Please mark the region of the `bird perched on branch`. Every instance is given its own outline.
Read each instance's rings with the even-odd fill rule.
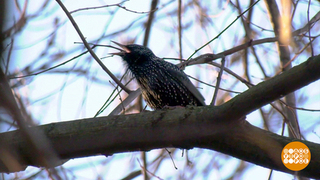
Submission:
[[[125,45],[115,42],[114,43],[121,47],[121,49],[112,46],[108,46],[120,50],[120,52],[110,54],[115,55],[119,55],[123,60],[132,74],[136,79],[142,91],[143,97],[149,106],[154,109],[160,109],[166,106],[185,106],[190,105],[201,106],[205,105],[203,96],[200,93],[191,82],[185,73],[179,68],[175,65],[165,61],[162,59],[154,55],[154,54],[149,48],[139,45],[135,44]]]

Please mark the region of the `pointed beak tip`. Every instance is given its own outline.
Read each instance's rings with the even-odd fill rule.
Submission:
[[[115,43],[117,45],[122,48],[123,51],[115,54],[116,55],[123,55],[124,53],[123,52],[125,52],[126,53],[130,53],[131,51],[126,47],[128,46],[119,43],[111,40],[111,42]]]
[[[117,45],[121,47],[121,48],[126,47],[126,46],[122,44],[111,40],[111,42],[112,42]]]
[[[124,52],[117,52],[113,53],[107,53],[113,56],[116,55],[120,56],[124,55]]]
[[[112,40],[110,41],[113,43],[118,45],[121,44]]]

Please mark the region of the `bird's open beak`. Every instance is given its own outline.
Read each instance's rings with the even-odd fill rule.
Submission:
[[[114,47],[112,47],[121,51],[119,52],[114,53],[110,53],[108,54],[116,55],[120,55],[120,56],[125,54],[126,53],[130,53],[131,51],[126,47],[127,46],[114,41],[110,41],[116,44],[117,45],[122,48],[123,49],[121,49]]]

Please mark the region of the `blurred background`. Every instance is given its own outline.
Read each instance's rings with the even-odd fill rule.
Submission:
[[[148,46],[157,56],[175,64],[187,59],[194,58],[207,53],[227,53],[225,67],[252,84],[257,84],[281,73],[283,69],[298,65],[320,52],[319,39],[320,25],[318,21],[313,22],[312,18],[319,17],[320,1],[275,1],[282,18],[275,17],[270,6],[272,1],[244,1],[236,0],[208,1],[188,0],[184,1],[160,0],[147,1],[139,0],[117,1],[95,0],[66,0],[62,2],[73,17],[88,42],[97,45],[112,45],[111,40],[125,44],[133,43]],[[100,116],[106,116],[129,95],[122,91],[118,97],[117,92],[121,90],[117,85],[102,69],[87,51],[73,26],[56,1],[42,0],[15,0],[6,2],[4,24],[2,31],[4,38],[1,59],[1,67],[9,81],[10,85],[23,115],[28,123],[36,125]],[[117,154],[109,157],[97,156],[70,160],[63,165],[55,168],[54,178],[51,171],[43,168],[28,167],[25,171],[14,173],[0,173],[0,179],[147,179],[141,170],[147,166],[149,179],[293,179],[292,175],[274,171],[210,150],[195,148],[191,150],[169,149],[171,155],[163,148],[144,153],[136,152]],[[294,92],[294,106],[289,108],[296,115],[294,120],[298,122],[302,138],[320,144],[320,80]],[[185,67],[185,72],[192,77],[192,81],[206,99],[208,105],[211,101],[219,70],[214,64],[205,63]],[[248,115],[247,119],[251,124],[278,134],[289,135],[281,114],[269,105],[267,105]],[[120,57],[112,57],[108,53],[117,51],[109,47],[97,46],[92,49],[110,71],[125,84],[131,82],[127,85],[130,90],[136,90],[138,86],[126,69]],[[249,88],[232,74],[224,72],[218,94],[217,105],[224,103]],[[12,131],[19,127],[12,117],[8,116],[4,108],[0,110],[0,132]],[[139,113],[147,105],[141,98],[136,98],[121,114]],[[280,41],[286,45],[289,58],[286,63],[279,57],[284,53],[275,37],[283,32],[285,39]],[[259,40],[254,46],[236,49],[232,48]],[[274,106],[285,112],[287,107],[279,102],[274,102]],[[275,28],[276,21],[281,21],[281,31]],[[213,61],[220,64],[221,58]]]

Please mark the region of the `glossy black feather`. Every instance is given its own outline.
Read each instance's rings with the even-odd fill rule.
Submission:
[[[151,108],[156,109],[160,109],[166,106],[184,106],[191,105],[200,106],[205,105],[203,96],[200,93],[191,82],[185,73],[175,65],[165,61],[163,59],[156,57],[153,53],[149,48],[139,45],[134,44],[128,45],[124,45],[116,43],[125,50],[118,53],[112,53],[122,57],[127,66],[127,67],[136,79],[141,88],[143,97]]]

